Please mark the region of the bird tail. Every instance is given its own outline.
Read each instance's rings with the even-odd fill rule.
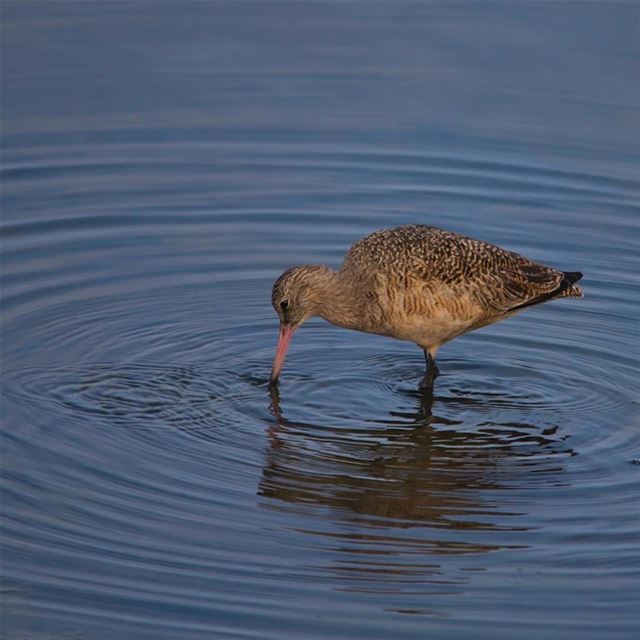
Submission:
[[[555,289],[537,297],[532,299],[525,303],[512,307],[509,311],[513,312],[554,299],[566,297],[570,297],[583,298],[583,293],[582,289],[574,284],[584,275],[580,272],[563,272],[563,279]]]
[[[553,297],[556,298],[569,297],[582,298],[584,294],[582,289],[574,284],[584,276],[581,272],[564,272],[564,278],[559,287],[554,293]]]

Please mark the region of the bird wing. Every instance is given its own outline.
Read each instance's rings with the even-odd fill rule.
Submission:
[[[553,268],[536,263],[518,254],[479,240],[458,236],[458,238],[449,238],[445,241],[451,252],[456,254],[456,262],[460,276],[457,280],[456,285],[465,289],[478,301],[483,308],[504,313],[545,300],[559,292],[564,279],[564,273]]]
[[[547,299],[555,294],[561,286],[564,274],[551,268],[536,264],[537,263],[524,263],[516,264],[506,269],[501,269],[494,273],[488,271],[480,281],[483,286],[477,290],[476,295],[488,305],[499,311],[506,312],[537,303]]]
[[[376,232],[355,243],[345,258],[342,269],[363,281],[377,274],[392,288],[414,287],[416,279],[426,287],[430,295],[461,298],[470,297],[488,314],[504,313],[542,301],[562,291],[565,274],[555,269],[541,265],[515,253],[486,242],[434,227],[421,225],[406,225],[401,227]]]

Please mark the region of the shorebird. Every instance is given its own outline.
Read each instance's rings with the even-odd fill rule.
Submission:
[[[272,386],[277,383],[292,336],[305,320],[316,315],[339,327],[415,342],[424,352],[427,367],[421,386],[430,388],[438,371],[434,358],[440,346],[461,335],[512,316],[523,309],[555,298],[584,296],[582,290],[574,284],[583,276],[580,272],[564,272],[532,261],[520,255],[486,242],[434,227],[421,225],[407,225],[375,232],[356,242],[347,253],[339,270],[335,271],[324,265],[305,265],[289,268],[276,280],[272,292],[272,303],[281,323],[270,381]]]

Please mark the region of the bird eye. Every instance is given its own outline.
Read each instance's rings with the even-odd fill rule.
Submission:
[[[288,300],[282,300],[280,303],[280,305],[283,311],[285,311],[288,309],[289,305],[289,304]]]

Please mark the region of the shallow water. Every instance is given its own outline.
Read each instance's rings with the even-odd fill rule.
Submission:
[[[632,638],[637,627],[639,596],[638,288],[639,10],[636,4],[520,3],[2,3],[3,517],[2,547],[3,633],[8,638],[176,639],[247,638]],[[284,267],[305,261],[338,265],[347,247],[369,231],[408,222],[434,224],[486,239],[562,269],[584,271],[585,299],[557,301],[454,341],[439,352],[440,375],[432,398],[417,391],[424,360],[416,346],[309,322],[294,338],[278,394],[266,387],[277,334],[269,288]]]

